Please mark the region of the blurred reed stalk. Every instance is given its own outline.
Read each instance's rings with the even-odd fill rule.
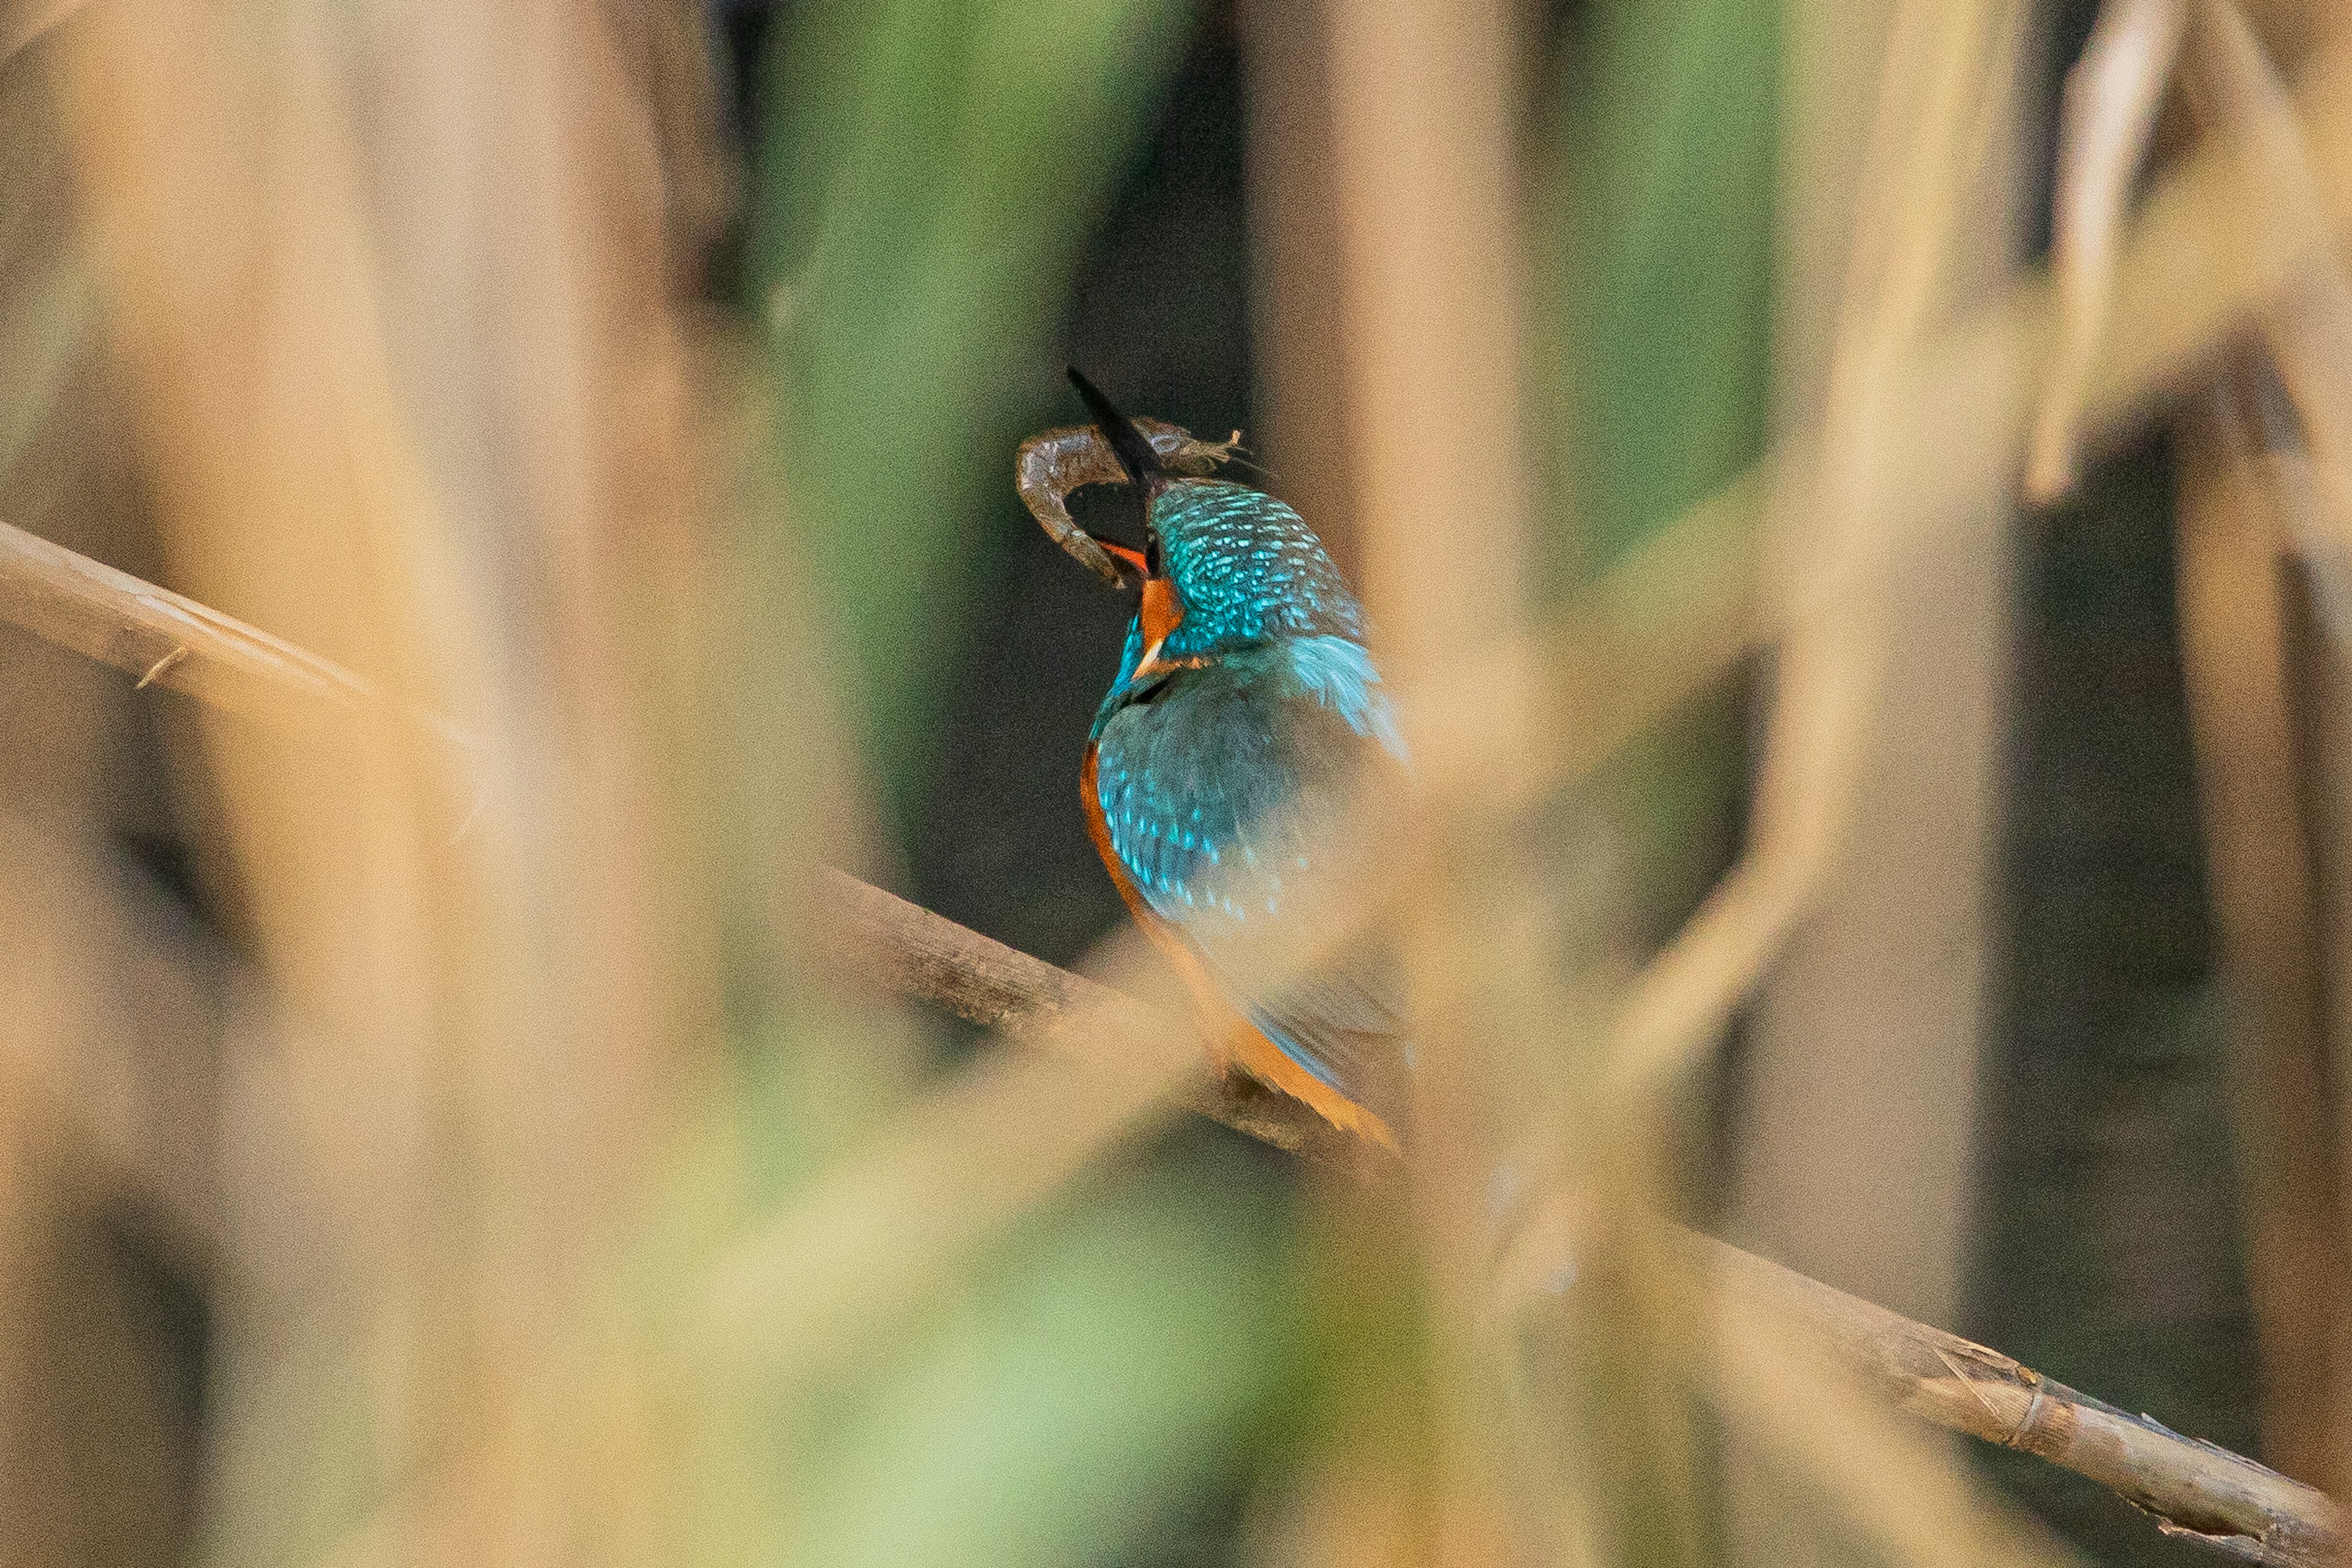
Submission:
[[[1334,2],[1323,7],[1342,357],[1335,389],[1367,609],[1402,700],[1400,720],[1417,767],[1443,775],[1470,753],[1515,772],[1526,750],[1535,693],[1505,665],[1479,695],[1483,733],[1423,721],[1419,696],[1458,649],[1499,644],[1525,626],[1530,597],[1522,355],[1527,262],[1518,214],[1519,30],[1506,6]],[[1486,1306],[1492,1174],[1520,1131],[1539,1072],[1536,1020],[1559,1017],[1542,948],[1532,942],[1537,868],[1507,830],[1445,833],[1424,874],[1397,886],[1395,933],[1412,1004],[1416,1050],[1410,1183],[1430,1298],[1435,1564],[1587,1560],[1594,1548],[1574,1525],[1590,1505],[1527,1461],[1539,1439],[1510,1386],[1507,1352]],[[1675,1477],[1659,1471],[1654,1504],[1675,1494]]]
[[[2247,180],[2275,202],[2280,229],[2301,242],[2304,263],[2257,323],[2294,421],[2260,421],[2229,384],[2226,361],[2212,389],[2181,418],[2180,544],[2182,616],[2213,858],[2211,877],[2227,970],[2243,1006],[2232,1041],[2239,1082],[2237,1122],[2250,1194],[2250,1268],[2264,1329],[2263,1430],[2281,1468],[2339,1493],[2352,1479],[2352,1180],[2343,1127],[2352,1110],[2352,1042],[2329,1029],[2328,992],[2352,986],[2352,973],[2326,974],[2319,850],[2310,807],[2311,742],[2293,673],[2295,597],[2305,586],[2337,582],[2352,535],[2352,282],[2329,232],[2292,100],[2262,40],[2231,0],[2200,0],[2183,83],[2200,123],[2239,140]],[[2304,455],[2309,482],[2299,488],[2259,477],[2258,447]],[[2310,602],[2315,616],[2342,616],[2344,601],[2325,595]],[[2315,570],[2300,576],[2285,567],[2298,545]]]
[[[353,15],[304,5],[260,12],[167,4],[89,7],[59,33],[58,60],[94,251],[162,489],[174,575],[333,655],[383,698],[320,724],[281,700],[271,729],[224,722],[207,735],[273,1004],[231,1038],[216,1442],[206,1549],[225,1560],[556,1560],[585,1539],[637,1539],[694,1511],[667,1502],[704,1479],[647,1471],[655,1410],[621,1302],[600,1279],[664,1149],[710,1084],[712,932],[681,887],[686,828],[656,762],[700,742],[654,693],[695,670],[695,493],[673,228],[709,221],[693,81],[659,26],[501,7]],[[480,744],[459,755],[421,713],[450,714]],[[168,653],[142,675],[178,679]]]
[[[2343,616],[2344,546],[2352,537],[2352,408],[2345,381],[2352,356],[2352,301],[2319,176],[2288,90],[2247,16],[2227,0],[2114,0],[2069,79],[2061,130],[2053,268],[2060,286],[2058,342],[2028,454],[2028,490],[2047,501],[2069,488],[2083,385],[2104,331],[2127,188],[2147,155],[2174,76],[2207,139],[2221,145],[2295,263],[2252,320],[2264,350],[2222,356],[2175,425],[2180,452],[2179,576],[2185,657],[2225,983],[2234,1005],[2230,1049],[2252,1299],[2263,1372],[2262,1424],[2268,1452],[2288,1472],[2331,1486],[2350,1473],[2342,1431],[2352,1350],[2346,1168],[2337,1134],[2344,1047],[2331,1037],[2327,994],[2345,980],[2325,974],[2318,853],[2305,813],[2310,761],[2293,677],[2294,601],[2308,587],[2323,620]],[[2291,47],[2313,32],[2340,53],[2342,27],[2327,39],[2313,8],[2270,6],[2263,20]],[[2311,484],[2297,491],[2278,482],[2286,447],[2306,454]],[[2261,413],[2272,392],[2265,364],[2274,364],[2294,432]],[[2300,577],[2285,568],[2297,551],[2310,566]]]
[[[2281,1469],[2318,1484],[2332,1484],[2345,1298],[2339,1183],[2329,1129],[2329,1068],[2313,857],[2303,832],[2294,719],[2288,682],[2287,605],[2273,505],[2258,483],[2259,444],[2240,392],[2223,384],[2179,420],[2179,569],[2183,639],[2223,962],[2233,1002],[2231,1045],[2240,1156],[2246,1192],[2248,1273],[2263,1372],[2262,1426],[2266,1451]]]
[[[1947,1319],[1958,1309],[1979,1135],[1974,1109],[1992,985],[1990,891],[1996,862],[2013,513],[2005,475],[1988,468],[1973,495],[1955,496],[1950,521],[1891,571],[1867,574],[1843,605],[1782,646],[1765,781],[1788,771],[1780,729],[1831,701],[1824,666],[1852,685],[1839,740],[1822,739],[1824,781],[1787,794],[1824,817],[1803,908],[1759,991],[1742,1045],[1742,1101],[1731,1199],[1733,1232],[1806,1271],[1922,1317]],[[1810,505],[1778,521],[1786,574],[1816,573],[1871,545],[1909,498],[1881,484],[1882,426],[1909,363],[1938,323],[1996,289],[2014,269],[2023,151],[2017,128],[2032,7],[1793,6],[1785,20],[1789,104],[1784,117],[1775,418],[1785,440],[1819,442],[1822,461]],[[1756,849],[1771,853],[1791,807],[1775,801],[1755,828]],[[1888,1018],[1908,1020],[1904,1049],[1874,1047]]]

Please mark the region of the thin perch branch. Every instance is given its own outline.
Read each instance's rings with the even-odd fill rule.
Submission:
[[[289,697],[348,712],[371,706],[378,700],[373,687],[350,671],[184,596],[0,522],[0,616],[59,646],[141,678],[139,685],[162,684],[230,710],[284,712]]]
[[[137,678],[137,688],[163,685],[229,711],[331,721],[381,709],[381,697],[369,682],[345,668],[182,595],[0,521],[0,619]],[[466,733],[439,715],[424,715],[425,726],[461,751],[475,744]]]
[[[2320,1492],[2224,1448],[2178,1434],[2145,1415],[2133,1415],[2043,1376],[1997,1352],[1919,1323],[1711,1238],[1685,1233],[1685,1242],[1722,1298],[1768,1309],[1809,1326],[1840,1361],[1895,1405],[1938,1426],[2027,1452],[2096,1481],[2152,1515],[2167,1533],[2196,1536],[2248,1561],[2302,1568],[2336,1563],[2341,1520],[2333,1502]]]
[[[2031,1453],[2100,1483],[2156,1517],[2166,1531],[2209,1538],[2249,1561],[2301,1568],[2332,1563],[2340,1527],[2335,1505],[2322,1493],[2224,1448],[2177,1434],[2149,1417],[2133,1415],[2041,1375],[1998,1352],[1904,1317],[1711,1238],[1685,1233],[1685,1241],[1720,1298],[1765,1306],[1809,1326],[1841,1361],[1897,1405],[1940,1426]],[[1100,1002],[1106,989],[837,872],[827,872],[825,895],[838,917],[833,937],[836,960],[914,998],[940,1005],[972,1021],[1028,1033]],[[1302,1105],[1271,1095],[1224,1094],[1206,1086],[1183,1097],[1186,1107],[1278,1146],[1345,1163],[1345,1152],[1328,1148],[1331,1131]],[[1139,1004],[1117,1002],[1139,1029],[1172,1026]],[[1116,1048],[1116,1039],[1099,1036],[1062,1045],[1083,1055]]]
[[[819,896],[825,906],[816,925],[836,969],[865,983],[941,1007],[971,1022],[1082,1058],[1118,1050],[1120,1039],[1188,1033],[1189,1026],[1099,984],[1046,963],[829,867],[821,873]],[[1330,1166],[1355,1171],[1366,1169],[1366,1147],[1297,1101],[1239,1079],[1221,1080],[1206,1074],[1177,1091],[1178,1104],[1258,1140]],[[1058,1027],[1089,1015],[1110,1023],[1106,1030],[1084,1033]]]

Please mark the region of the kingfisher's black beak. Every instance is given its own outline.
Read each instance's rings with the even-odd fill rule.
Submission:
[[[1150,438],[1075,366],[1066,367],[1067,376],[1079,394],[1098,430],[1108,443],[1129,479],[1142,495],[1148,513],[1149,505],[1171,480]]]

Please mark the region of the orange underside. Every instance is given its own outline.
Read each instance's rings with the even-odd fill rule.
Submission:
[[[1312,1075],[1238,1011],[1209,975],[1198,953],[1181,932],[1152,910],[1133,883],[1114,849],[1096,784],[1096,753],[1091,743],[1086,752],[1081,777],[1082,798],[1089,836],[1122,898],[1141,928],[1169,954],[1192,991],[1205,1025],[1220,1071],[1238,1068],[1255,1079],[1302,1101],[1334,1126],[1396,1150],[1396,1138],[1381,1117]]]

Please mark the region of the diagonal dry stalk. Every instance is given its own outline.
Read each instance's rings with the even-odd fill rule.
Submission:
[[[2185,21],[2185,0],[2116,0],[2102,9],[2085,49],[2066,77],[2053,199],[2052,267],[2058,300],[2058,330],[2029,448],[2025,489],[2031,500],[2045,504],[2063,495],[2074,483],[2075,430],[2114,287],[2116,241],[2123,226],[2131,182],[2144,161]]]
[[[1889,54],[1829,384],[1805,531],[1788,598],[1801,602],[1779,645],[1781,668],[1746,856],[1638,984],[1619,1026],[1619,1068],[1636,1083],[1669,1075],[1722,1025],[1768,963],[1835,850],[1859,726],[1872,700],[1879,626],[1871,582],[1892,564],[1889,487],[1884,475],[1906,373],[1933,304],[1938,258],[1972,172],[1982,102],[2000,94],[2004,22],[1991,6],[1912,5],[1900,12]]]
[[[2192,22],[2189,0],[2111,0],[2069,78],[2060,136],[2052,266],[2058,289],[2058,336],[2044,381],[2029,453],[2026,490],[2037,501],[2055,500],[2073,484],[2076,436],[2118,270],[2117,240],[2124,226],[2130,184],[2147,157],[2159,106],[2176,71],[2200,122],[2263,211],[2259,220],[2294,260],[2280,289],[2258,314],[2259,326],[2301,420],[2330,527],[2339,539],[2352,529],[2352,393],[2344,367],[2352,361],[2352,284],[2331,244],[2330,182],[2319,171],[2292,95],[2243,12],[2231,0],[2197,0],[2193,48],[2181,59],[2180,45]]]
[[[2352,539],[2352,282],[2334,245],[2309,147],[2294,115],[2293,99],[2247,19],[2231,0],[2200,0],[2197,49],[2186,81],[2191,104],[2217,133],[2232,138],[2247,185],[2269,201],[2273,226],[2294,246],[2300,261],[2282,295],[2260,316],[2261,333],[2299,418],[2327,525],[2339,544]]]
[[[1611,1089],[1617,1109],[1656,1107],[1760,981],[1840,869],[1895,629],[1890,589],[1930,532],[1914,526],[1916,489],[1898,480],[1919,367],[1940,351],[1931,333],[1955,228],[2008,100],[2021,17],[2014,5],[1901,5],[1885,51],[1817,432],[1796,443],[1811,462],[1787,479],[1782,510],[1792,545],[1780,567],[1777,683],[1746,848],[1738,864],[1634,985],[1612,1026]],[[1877,1531],[1895,1561],[1931,1563],[1960,1554],[2050,1563],[2056,1555],[2042,1531],[1987,1508],[1952,1457],[1922,1444],[1866,1445],[1864,1462],[1837,1466],[1810,1436],[1866,1420],[1870,1413],[1815,1384],[1827,1409],[1811,1416],[1792,1403],[1745,1401],[1742,1430],[1761,1459],[1797,1462],[1843,1521],[1870,1528],[1874,1496],[1902,1498],[1904,1510],[1940,1497],[1952,1531]],[[1557,1177],[1537,1201],[1504,1270],[1504,1312],[1549,1318],[1543,1295],[1510,1297],[1511,1285],[1611,1272],[1630,1281],[1654,1319],[1686,1318],[1673,1371],[1719,1406],[1748,1386],[1733,1375],[1775,1352],[1759,1341],[1744,1362],[1706,1356],[1708,1274],[1648,1239],[1640,1220],[1616,1230],[1585,1207],[1573,1184]],[[1938,474],[1937,534],[1959,536],[2006,483],[1997,469],[1960,462]],[[1564,1173],[1576,1153],[1563,1147],[1550,1163]],[[1625,1163],[1649,1158],[1629,1139]]]

